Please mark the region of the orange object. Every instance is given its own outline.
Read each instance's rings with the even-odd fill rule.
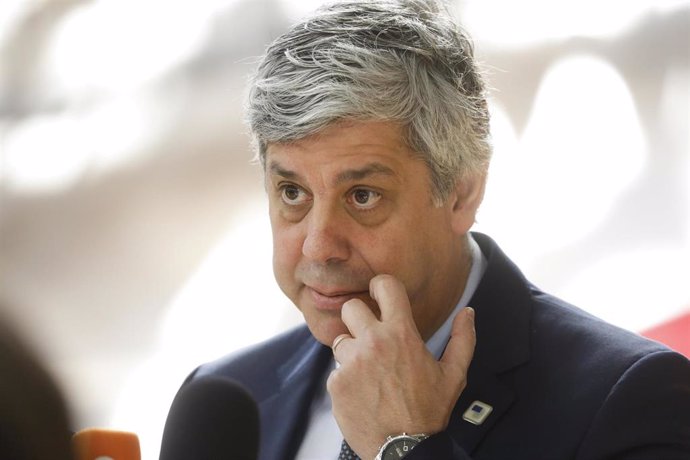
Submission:
[[[89,428],[77,432],[72,438],[72,446],[75,453],[76,460],[141,460],[140,446],[138,436],[134,433],[122,431],[96,428]]]

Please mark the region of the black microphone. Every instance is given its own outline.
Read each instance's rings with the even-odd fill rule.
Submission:
[[[165,426],[162,441],[160,460],[227,460],[256,460],[258,456],[259,440],[259,418],[257,405],[247,391],[235,381],[215,376],[205,376],[193,380],[181,388],[172,403]]]

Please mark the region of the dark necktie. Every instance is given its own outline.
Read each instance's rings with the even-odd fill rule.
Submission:
[[[344,439],[341,446],[341,450],[339,455],[338,460],[361,460],[352,450],[345,440]]]

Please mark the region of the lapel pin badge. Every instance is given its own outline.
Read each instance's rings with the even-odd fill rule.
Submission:
[[[486,419],[493,410],[492,406],[488,404],[478,400],[476,400],[470,404],[469,408],[464,412],[463,417],[464,420],[475,425],[481,425]]]

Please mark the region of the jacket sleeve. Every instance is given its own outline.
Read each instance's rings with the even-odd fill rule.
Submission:
[[[593,421],[582,443],[576,459],[584,460],[623,459],[627,460],[658,459],[675,460],[690,459],[690,362],[680,354],[670,351],[659,351],[645,356],[631,365],[612,388]]]
[[[452,437],[445,432],[441,432],[431,436],[422,442],[405,457],[405,460],[471,460],[471,458],[458,444],[453,441]]]

